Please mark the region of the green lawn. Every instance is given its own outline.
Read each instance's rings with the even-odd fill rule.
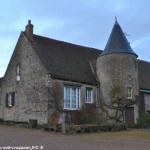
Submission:
[[[95,135],[99,136],[103,136],[116,137],[120,137],[127,138],[125,137],[130,138],[137,138],[150,140],[150,131],[148,131],[140,129],[130,129],[130,130],[118,132],[108,132],[94,133],[93,135],[97,134]]]

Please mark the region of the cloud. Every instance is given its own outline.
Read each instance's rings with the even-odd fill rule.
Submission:
[[[0,29],[0,49],[3,54],[10,57],[12,53],[20,33],[20,32],[24,30],[27,23],[27,20],[31,19],[34,26],[34,33],[63,41],[65,41],[81,45],[83,45],[100,49],[104,49],[113,26],[115,20],[115,16],[117,16],[118,21],[124,31],[131,35],[128,38],[131,45],[135,52],[137,52],[141,59],[150,60],[147,53],[150,46],[149,38],[150,32],[149,28],[150,24],[150,19],[147,15],[150,13],[149,4],[150,6],[150,1],[148,0],[139,1],[135,0],[109,0],[105,1],[101,0],[78,0],[74,1],[68,0],[44,0],[40,1],[34,0],[29,1],[13,0],[6,0],[1,2],[1,7],[0,16],[1,20]],[[7,61],[5,61],[0,56],[0,66],[5,63],[8,63],[10,58],[5,57]],[[0,73],[5,72],[0,69]]]

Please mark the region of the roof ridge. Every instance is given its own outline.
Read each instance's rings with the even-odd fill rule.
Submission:
[[[61,42],[62,43],[71,45],[85,48],[97,50],[95,51],[101,51],[103,50],[92,47],[85,46],[76,44],[69,42],[59,40],[51,38],[48,37],[35,34],[33,34],[33,37],[36,37],[34,36],[41,38],[49,40],[52,40],[57,42]]]

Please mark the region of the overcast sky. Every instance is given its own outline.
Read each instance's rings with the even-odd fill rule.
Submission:
[[[1,18],[0,25],[0,76],[1,78],[4,74],[12,54],[21,31],[25,31],[24,30],[28,20],[31,20],[34,27],[34,33],[59,40],[85,46],[97,48],[102,50],[104,49],[115,21],[115,16],[117,16],[117,19],[122,28],[124,32],[128,34],[127,38],[131,45],[134,51],[138,54],[139,58],[143,60],[150,61],[150,1],[148,0],[0,0],[0,20]]]

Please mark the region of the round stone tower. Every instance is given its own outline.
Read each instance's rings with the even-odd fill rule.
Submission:
[[[100,85],[100,113],[99,115],[101,123],[108,124],[113,124],[119,122],[124,122],[129,123],[131,122],[132,124],[136,123],[136,119],[138,116],[138,109],[137,105],[139,93],[138,79],[138,75],[137,54],[135,54],[126,38],[126,37],[117,21],[118,20],[116,20],[111,33],[108,41],[104,50],[102,54],[98,57],[96,66],[97,68],[97,74]]]

